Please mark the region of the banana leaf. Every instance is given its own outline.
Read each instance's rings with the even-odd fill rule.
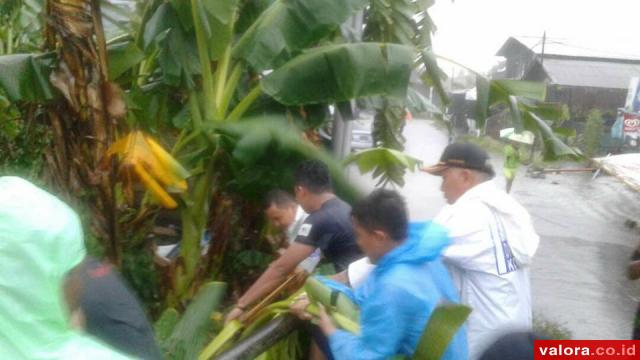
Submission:
[[[293,172],[298,164],[305,159],[317,159],[323,161],[328,166],[333,179],[336,192],[345,201],[351,202],[360,197],[361,193],[359,189],[349,182],[345,174],[343,166],[328,153],[320,148],[305,140],[299,130],[288,121],[278,117],[259,117],[225,125],[208,130],[221,135],[221,143],[232,157],[229,165],[230,169],[226,174],[230,189],[247,197],[258,200],[269,190],[275,188],[293,188]]]
[[[311,301],[320,303],[328,309],[335,309],[336,312],[356,322],[359,321],[359,308],[349,299],[345,295],[340,293],[334,294],[334,291],[313,277],[309,277],[305,283],[304,288]]]
[[[195,40],[195,36],[185,30],[180,21],[178,14],[170,4],[166,3],[159,6],[146,24],[144,24],[143,33],[143,50],[148,53],[156,49],[161,49],[157,59],[162,71],[164,82],[171,85],[178,85],[182,83],[186,84],[188,88],[195,88],[195,83],[192,76],[201,74],[201,69]]]
[[[423,96],[420,92],[413,87],[409,87],[407,94],[406,107],[414,114],[418,114],[426,112],[442,114],[442,110],[428,99]]]
[[[256,71],[260,71],[274,68],[296,55],[299,51],[325,37],[334,31],[356,11],[363,8],[369,1],[361,0],[278,0],[265,10],[247,31],[242,36],[233,50],[233,55],[244,60]]]
[[[489,80],[478,74],[476,78],[477,104],[476,102],[476,120],[480,128],[484,128],[489,109],[494,105],[501,103],[507,105],[511,104],[510,96],[520,97],[540,101],[544,101],[546,94],[546,85],[541,82],[537,82],[514,80]],[[517,119],[513,121],[517,122]]]
[[[202,18],[205,33],[207,37],[211,60],[218,60],[232,40],[232,30],[236,15],[238,4],[238,0],[198,0],[195,2],[198,7],[198,13]],[[182,1],[176,1],[182,4],[188,4],[188,2]],[[189,22],[193,21],[189,17]]]
[[[226,360],[253,359],[255,358],[287,336],[299,326],[303,322],[292,315],[283,315],[275,318],[259,329],[233,346],[234,347],[215,357],[216,360]],[[201,357],[200,360],[204,360],[208,358]]]
[[[357,43],[353,44],[329,45],[315,48],[293,59],[264,78],[261,83],[263,91],[285,105],[307,104],[329,102],[339,102],[367,96],[382,95],[405,100],[415,52],[412,47],[392,44],[374,43]]]
[[[211,318],[212,313],[218,308],[224,296],[227,284],[219,282],[211,282],[202,286],[188,307],[169,338],[161,344],[167,358],[172,359],[194,359],[198,357],[207,340],[213,325]]]
[[[155,322],[154,327],[154,332],[156,336],[158,343],[162,343],[167,340],[172,333],[179,320],[179,314],[176,309],[172,308],[167,308],[162,314],[159,319]]]
[[[421,165],[421,161],[397,150],[385,148],[374,148],[355,153],[346,158],[343,163],[347,165],[355,162],[361,174],[373,172],[373,178],[376,179],[380,178],[379,184],[388,182],[392,182],[400,186],[404,186],[404,174],[406,170],[415,171],[417,167]]]
[[[224,326],[224,327],[211,342],[207,345],[198,358],[200,360],[207,360],[219,353],[221,349],[225,348],[236,335],[242,330],[244,326],[238,320],[233,320]]]
[[[412,359],[417,360],[437,360],[441,359],[451,341],[455,335],[462,326],[471,312],[471,308],[463,305],[452,305],[440,305],[433,311],[419,342]]]
[[[0,56],[0,87],[5,91],[8,98],[13,102],[35,102],[40,103],[54,99],[54,91],[49,80],[49,76],[53,59],[53,53],[47,54],[19,54]]]
[[[543,158],[548,161],[555,160],[559,158],[567,158],[577,160],[582,158],[583,154],[579,149],[573,148],[562,142],[555,132],[547,122],[532,112],[526,112],[524,115],[525,127],[529,129],[535,129],[542,139],[543,141]]]
[[[108,47],[109,69],[109,79],[113,81],[144,59],[144,53],[136,46],[134,41],[129,41],[127,42],[122,42],[113,44]]]

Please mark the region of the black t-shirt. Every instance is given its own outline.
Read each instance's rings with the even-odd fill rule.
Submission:
[[[347,268],[348,264],[362,257],[361,251],[356,243],[351,221],[351,209],[350,205],[335,197],[324,203],[318,211],[310,214],[301,226],[295,240],[296,242],[312,246],[320,249],[325,259],[334,265],[335,269],[339,272]]]
[[[84,264],[82,276],[83,280],[83,287],[80,304],[86,319],[86,329],[87,333],[94,336],[115,349],[127,354],[146,360],[159,360],[163,358],[156,343],[153,331],[139,302],[114,269],[109,265],[89,257]]]

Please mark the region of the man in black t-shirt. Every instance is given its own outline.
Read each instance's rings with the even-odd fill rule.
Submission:
[[[360,250],[354,240],[354,235],[351,223],[351,206],[335,196],[325,201],[318,210],[310,214],[301,226],[295,239],[296,243],[302,244],[321,249],[324,259],[335,267],[335,271],[339,272],[346,269],[351,262],[362,257]]]
[[[294,175],[294,188],[296,200],[309,215],[299,230],[294,242],[287,249],[282,256],[271,263],[267,269],[253,285],[238,300],[235,307],[226,317],[227,322],[238,318],[242,319],[242,315],[247,308],[281,285],[300,263],[319,248],[326,260],[334,265],[337,272],[346,269],[347,265],[363,256],[356,242],[351,223],[351,207],[333,193],[330,175],[327,166],[322,162],[315,160],[308,160],[299,165]]]

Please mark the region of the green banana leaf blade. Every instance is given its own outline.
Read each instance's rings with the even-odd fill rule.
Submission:
[[[367,96],[383,95],[404,100],[415,55],[413,47],[392,44],[374,43],[356,43],[324,46],[315,48],[293,59],[264,78],[261,83],[264,92],[284,105],[292,105],[339,102]]]
[[[463,305],[457,305],[452,304],[448,305],[439,305],[433,312],[421,337],[412,359],[417,360],[439,360],[445,352],[453,337],[464,323],[471,312],[471,308]]]

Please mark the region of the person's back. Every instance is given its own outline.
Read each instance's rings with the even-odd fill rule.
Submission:
[[[362,253],[355,241],[355,237],[350,218],[351,206],[346,203],[337,197],[332,198],[323,203],[320,209],[310,214],[302,225],[295,242],[310,245],[320,249],[326,261],[334,265],[336,272],[344,270],[352,262],[362,257]]]
[[[474,308],[468,322],[469,359],[476,359],[489,344],[504,332],[516,330],[527,330],[531,328],[532,319],[529,266],[540,242],[527,211],[504,191],[500,190],[491,179],[495,176],[488,154],[475,144],[455,143],[446,147],[438,163],[422,170],[443,178],[441,189],[449,205],[442,209],[433,221],[448,229],[452,244],[443,252],[443,260],[448,267],[460,293],[461,302]]]
[[[435,220],[449,230],[453,243],[444,253],[445,262],[449,267],[454,282],[460,290],[461,302],[473,308],[468,324],[469,343],[472,356],[476,356],[486,346],[505,331],[530,329],[532,325],[531,300],[529,267],[530,257],[523,254],[527,252],[520,243],[528,238],[537,238],[525,211],[505,194],[501,195],[492,182],[486,182],[469,191],[452,206],[442,211]]]
[[[149,360],[162,359],[160,351],[156,343],[153,331],[143,309],[131,291],[113,267],[94,258],[88,257],[83,264],[81,273],[82,281],[82,288],[80,298],[80,306],[85,317],[85,331],[118,350],[141,359]]]
[[[383,315],[385,319],[379,323],[386,325],[380,328],[376,331],[387,331],[385,336],[386,340],[396,341],[400,344],[398,353],[409,357],[414,353],[428,321],[436,307],[441,304],[454,303],[459,302],[456,290],[452,285],[447,269],[440,259],[436,259],[422,265],[414,264],[399,264],[381,276],[377,285],[368,290],[380,299],[365,302],[362,311],[362,317],[380,317],[375,312],[387,310]],[[442,358],[443,360],[466,359],[467,349],[466,338],[461,330],[455,337]],[[390,334],[396,324],[404,328],[397,333],[403,334],[402,339],[394,340],[394,334]],[[370,345],[371,350],[375,352],[377,346],[385,346],[385,342],[376,342]]]
[[[320,327],[329,337],[331,351],[335,359],[363,360],[387,359],[397,355],[412,356],[430,317],[438,305],[458,302],[457,292],[446,269],[439,259],[441,252],[449,242],[445,229],[436,224],[424,223],[408,224],[405,201],[395,192],[387,190],[377,190],[356,204],[352,213],[358,244],[376,266],[361,286],[353,292],[340,285],[336,285],[360,306],[360,335],[351,334],[343,330],[335,330],[321,314]],[[467,347],[464,329],[459,329],[442,358],[449,360],[467,359]]]

